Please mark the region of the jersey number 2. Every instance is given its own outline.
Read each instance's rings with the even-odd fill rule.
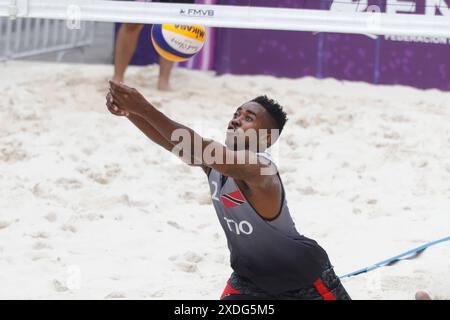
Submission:
[[[218,189],[218,184],[214,181],[213,180],[212,184],[214,187],[214,191],[212,197],[213,200],[221,202],[219,201],[221,200],[217,197]]]

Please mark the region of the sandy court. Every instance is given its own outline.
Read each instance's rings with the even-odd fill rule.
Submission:
[[[168,299],[218,299],[231,272],[225,238],[211,203],[206,177],[201,169],[189,167],[161,148],[153,144],[126,119],[112,116],[106,110],[105,97],[112,66],[9,62],[0,64],[0,262],[0,298],[102,299],[107,298]],[[155,90],[158,67],[130,68],[127,83],[137,88],[156,106],[175,120],[191,126],[206,135],[223,141],[227,124],[236,107],[260,94],[268,94],[284,105],[290,119],[274,153],[281,171],[291,212],[299,232],[315,239],[327,250],[338,274],[344,274],[450,234],[450,94],[434,90],[423,91],[404,87],[394,87],[308,78],[298,79],[279,79],[267,76],[227,76],[177,69],[173,77],[174,92],[162,93]],[[429,249],[419,258],[345,280],[344,284],[353,299],[412,299],[416,290],[427,289],[435,298],[450,299],[450,243],[443,243]]]

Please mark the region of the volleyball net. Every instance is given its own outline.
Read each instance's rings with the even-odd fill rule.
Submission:
[[[79,22],[84,21],[135,23],[151,24],[160,23],[187,24],[197,24],[209,27],[301,31],[380,35],[402,35],[432,37],[450,37],[450,18],[447,14],[443,15],[419,15],[403,13],[384,13],[379,11],[377,6],[371,6],[364,12],[353,12],[305,9],[273,8],[264,7],[222,5],[149,3],[121,1],[81,0],[0,0],[0,16],[13,18],[37,18],[63,20],[76,27]],[[438,8],[441,2],[432,4]]]

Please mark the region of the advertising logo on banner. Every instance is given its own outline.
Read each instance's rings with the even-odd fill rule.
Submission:
[[[441,16],[448,16],[450,20],[450,1],[446,2],[445,0],[423,0],[419,1],[413,0],[405,0],[401,1],[397,0],[387,0],[383,1],[373,0],[372,1],[366,0],[352,1],[354,0],[336,0],[331,3],[330,11],[341,12],[376,12],[392,14],[414,14],[432,16],[440,15]],[[448,37],[434,37],[390,35],[384,36],[384,40],[426,43],[443,44],[450,44],[450,33]]]

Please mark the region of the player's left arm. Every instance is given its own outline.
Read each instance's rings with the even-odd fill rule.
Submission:
[[[149,102],[135,89],[122,84],[116,83],[111,81],[110,84],[114,102],[119,108],[132,114],[138,115],[151,124],[164,138],[178,146],[182,145],[183,147],[179,155],[184,161],[191,165],[198,165],[204,168],[207,167],[214,169],[225,175],[241,180],[245,181],[250,184],[260,185],[272,181],[272,176],[276,173],[276,169],[271,162],[259,157],[253,152],[247,150],[239,151],[234,151],[227,148],[218,142],[204,138],[193,130],[177,122],[172,120],[158,110]],[[210,155],[209,159],[203,155]],[[184,140],[188,140],[187,144]],[[187,154],[184,152],[188,150]]]

